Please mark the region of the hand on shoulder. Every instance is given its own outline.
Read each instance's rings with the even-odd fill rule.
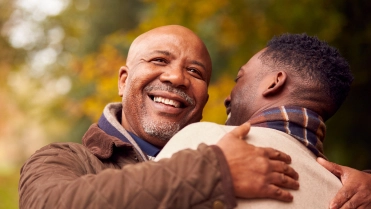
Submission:
[[[343,186],[336,195],[331,202],[329,208],[332,209],[338,209],[355,208],[364,209],[371,208],[371,174],[348,167],[329,162],[322,158],[318,158],[317,161],[320,164],[340,179],[343,185]]]
[[[291,158],[286,154],[275,149],[258,147],[247,143],[244,139],[250,129],[250,123],[244,123],[222,137],[216,145],[220,147],[224,154],[228,163],[232,177],[235,194],[237,197],[244,198],[270,198],[282,201],[288,202],[292,201],[293,197],[288,191],[281,189],[284,188],[297,190],[299,188],[298,175],[293,168],[287,165],[291,163]]]

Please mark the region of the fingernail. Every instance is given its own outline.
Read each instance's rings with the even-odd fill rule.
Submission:
[[[298,180],[299,179],[299,175],[300,174],[296,173],[295,178],[295,180]]]
[[[330,205],[330,209],[336,209],[337,207],[337,203],[331,203]]]

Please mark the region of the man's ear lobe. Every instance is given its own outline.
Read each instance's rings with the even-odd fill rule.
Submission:
[[[287,77],[287,73],[283,71],[278,71],[280,72],[276,72],[271,78],[272,79],[268,84],[268,88],[263,91],[263,95],[264,97],[273,96],[280,93],[283,89],[286,83]]]
[[[119,96],[122,97],[123,95],[124,90],[126,82],[126,81],[128,74],[128,70],[127,66],[122,66],[119,71],[118,88]]]

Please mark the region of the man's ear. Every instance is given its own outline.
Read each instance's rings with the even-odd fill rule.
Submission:
[[[277,71],[279,72],[275,72],[268,82],[267,88],[263,91],[263,95],[264,97],[273,96],[281,92],[283,89],[286,83],[287,77],[287,73],[283,71]]]
[[[118,88],[119,96],[122,97],[123,95],[124,90],[126,82],[126,81],[128,74],[128,70],[127,66],[122,66],[119,71]]]

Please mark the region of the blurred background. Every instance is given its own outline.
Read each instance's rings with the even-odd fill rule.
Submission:
[[[193,30],[204,40],[212,56],[214,69],[212,80],[209,90],[210,98],[203,114],[203,120],[224,123],[226,117],[223,101],[234,85],[233,81],[238,70],[251,56],[264,47],[273,36],[285,33],[305,33],[316,36],[338,48],[350,63],[355,79],[348,99],[336,115],[326,123],[328,128],[325,143],[325,154],[334,162],[360,169],[371,169],[371,155],[369,151],[371,147],[371,125],[368,121],[371,116],[370,108],[371,78],[371,0],[304,0],[300,1],[248,0],[200,0],[196,1],[186,0],[179,1],[167,0],[112,0],[108,1],[92,0],[0,0],[0,189],[0,209],[18,208],[18,195],[17,191],[20,168],[27,158],[39,148],[51,142],[70,141],[79,142],[89,125],[98,119],[106,103],[120,100],[117,93],[117,77],[119,67],[125,64],[125,59],[129,45],[138,34],[158,26],[170,24],[180,24]]]

